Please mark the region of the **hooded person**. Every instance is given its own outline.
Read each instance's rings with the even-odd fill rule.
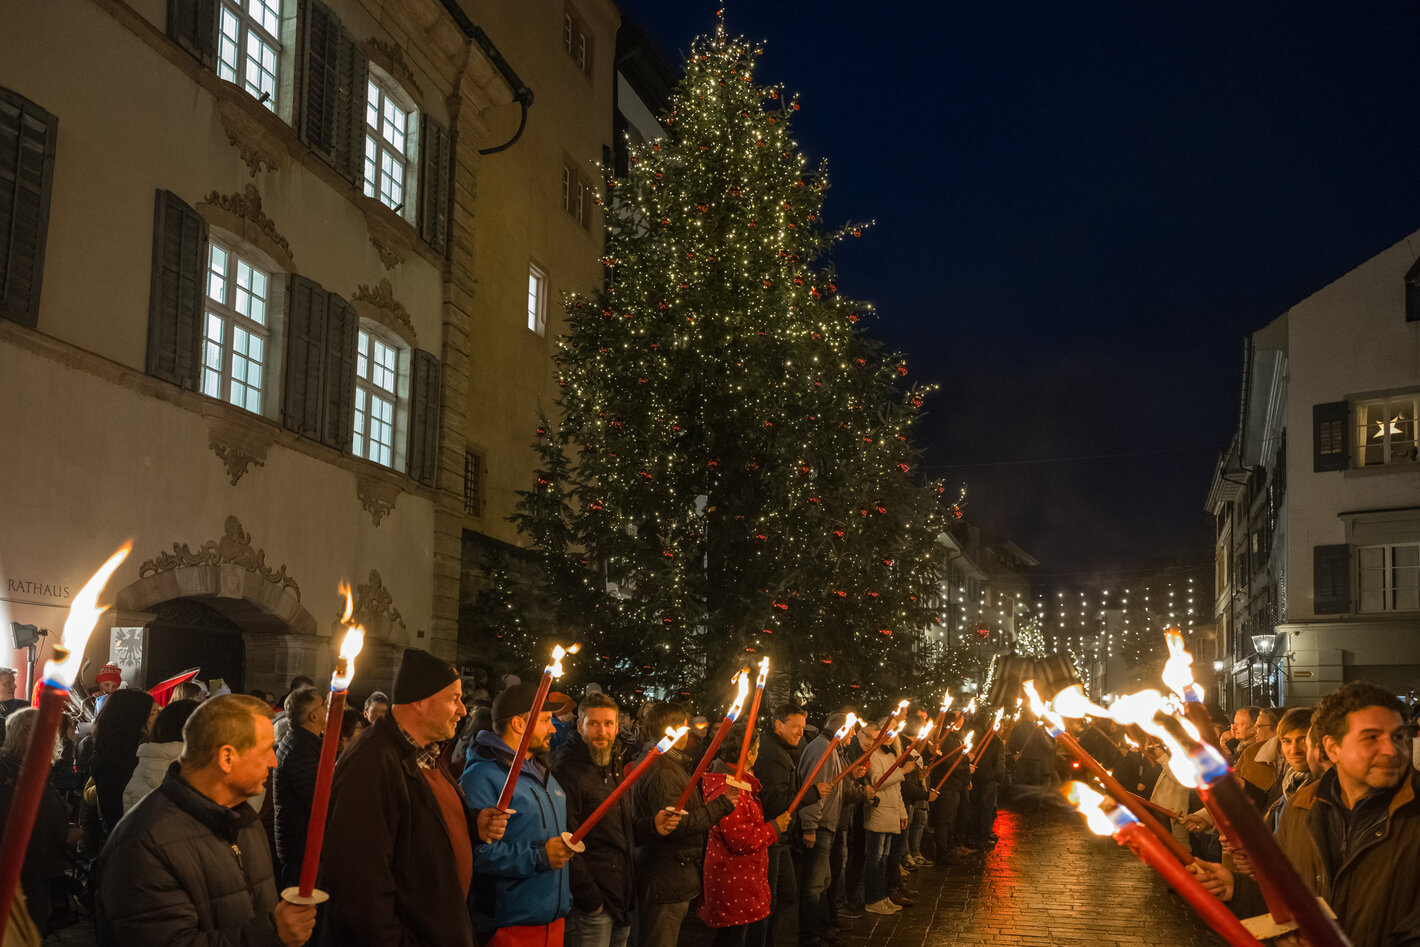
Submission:
[[[340,757],[333,779],[319,886],[331,895],[326,907],[322,942],[331,947],[416,947],[473,947],[475,940],[466,901],[473,880],[475,851],[482,843],[501,839],[508,816],[489,810],[471,812],[439,752],[465,713],[459,673],[452,665],[420,649],[405,649],[395,683],[390,710]]]

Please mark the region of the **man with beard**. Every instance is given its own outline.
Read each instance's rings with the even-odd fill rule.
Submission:
[[[486,947],[511,947],[523,944],[562,944],[566,918],[572,908],[568,864],[574,853],[560,836],[567,828],[566,796],[545,762],[552,730],[552,713],[559,705],[549,699],[534,709],[537,685],[517,683],[497,694],[492,705],[493,730],[479,733],[460,783],[471,806],[495,806],[512,766],[519,765],[519,776],[510,806],[506,833],[500,841],[479,847],[472,866],[487,883],[478,885],[471,902],[475,931]],[[516,749],[528,728],[532,728],[528,755],[515,761]]]
[[[473,947],[475,940],[466,901],[474,871],[474,856],[479,844],[498,841],[506,828],[508,816],[490,808],[472,815],[440,755],[441,744],[452,738],[459,719],[465,715],[459,674],[453,666],[420,649],[404,651],[393,690],[391,709],[341,756],[334,773],[319,886],[332,895],[325,907],[323,943],[331,947],[377,947],[427,945]]]
[[[1363,947],[1420,943],[1420,844],[1420,774],[1411,769],[1401,702],[1387,690],[1362,682],[1352,682],[1320,700],[1313,712],[1313,728],[1319,735],[1324,753],[1335,765],[1319,779],[1298,789],[1282,812],[1277,841],[1314,893],[1327,901],[1353,945]],[[1203,883],[1245,917],[1266,909],[1254,881],[1210,865]]]
[[[628,941],[635,902],[633,847],[654,835],[668,835],[680,822],[680,814],[662,809],[651,819],[636,819],[632,798],[628,793],[599,821],[585,838],[586,852],[570,864],[573,909],[566,922],[565,947],[623,947]],[[589,692],[579,707],[576,735],[552,753],[552,770],[567,795],[567,827],[574,830],[609,797],[622,778],[618,749],[619,712],[617,702],[605,693]]]

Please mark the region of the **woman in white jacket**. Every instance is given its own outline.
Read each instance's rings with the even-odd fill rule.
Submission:
[[[865,890],[865,911],[876,914],[892,914],[903,909],[889,897],[889,889],[895,885],[897,866],[894,854],[900,861],[902,846],[902,834],[907,828],[909,816],[901,795],[901,782],[914,765],[910,760],[894,771],[878,789],[875,799],[864,805],[866,840],[863,875]],[[867,781],[871,786],[882,778],[902,750],[900,739],[894,739],[875,751],[869,762]],[[888,721],[881,721],[877,726],[882,727]]]
[[[123,793],[122,803],[124,815],[145,796],[161,784],[171,764],[180,757],[183,747],[182,729],[185,723],[198,706],[198,700],[183,699],[173,701],[160,711],[155,721],[148,741],[138,746],[137,753],[137,765]]]

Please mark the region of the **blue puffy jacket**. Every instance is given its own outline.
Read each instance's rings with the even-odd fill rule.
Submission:
[[[549,924],[571,911],[570,869],[551,870],[544,847],[547,840],[566,830],[566,796],[555,778],[542,765],[531,759],[524,761],[510,807],[514,811],[502,840],[477,846],[474,852],[475,878],[492,880],[492,885],[475,881],[471,898],[474,927],[481,941],[485,941],[498,929],[514,926]],[[479,733],[460,782],[471,810],[495,807],[505,782],[514,752],[496,733],[486,731]]]

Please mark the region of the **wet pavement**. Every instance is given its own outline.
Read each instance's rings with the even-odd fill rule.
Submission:
[[[857,920],[848,942],[856,947],[926,947],[930,945],[980,945],[1033,947],[1037,945],[1088,945],[1092,947],[1201,947],[1222,943],[1161,880],[1124,848],[1089,833],[1078,815],[1051,807],[1024,814],[1002,808],[995,823],[999,841],[993,849],[950,868],[922,868],[912,873],[910,883],[918,892],[915,905],[887,918],[869,915]]]
[[[1001,809],[994,828],[1000,839],[994,848],[951,867],[925,867],[912,872],[909,883],[917,892],[914,905],[892,916],[864,915],[846,935],[846,947],[930,947],[944,945],[1007,947],[1210,947],[1223,943],[1170,889],[1123,847],[1089,833],[1079,816],[1052,805],[1025,812]],[[681,945],[703,947],[711,942],[710,932],[692,921],[682,930]],[[777,947],[791,947],[797,942],[793,908],[776,928]]]

